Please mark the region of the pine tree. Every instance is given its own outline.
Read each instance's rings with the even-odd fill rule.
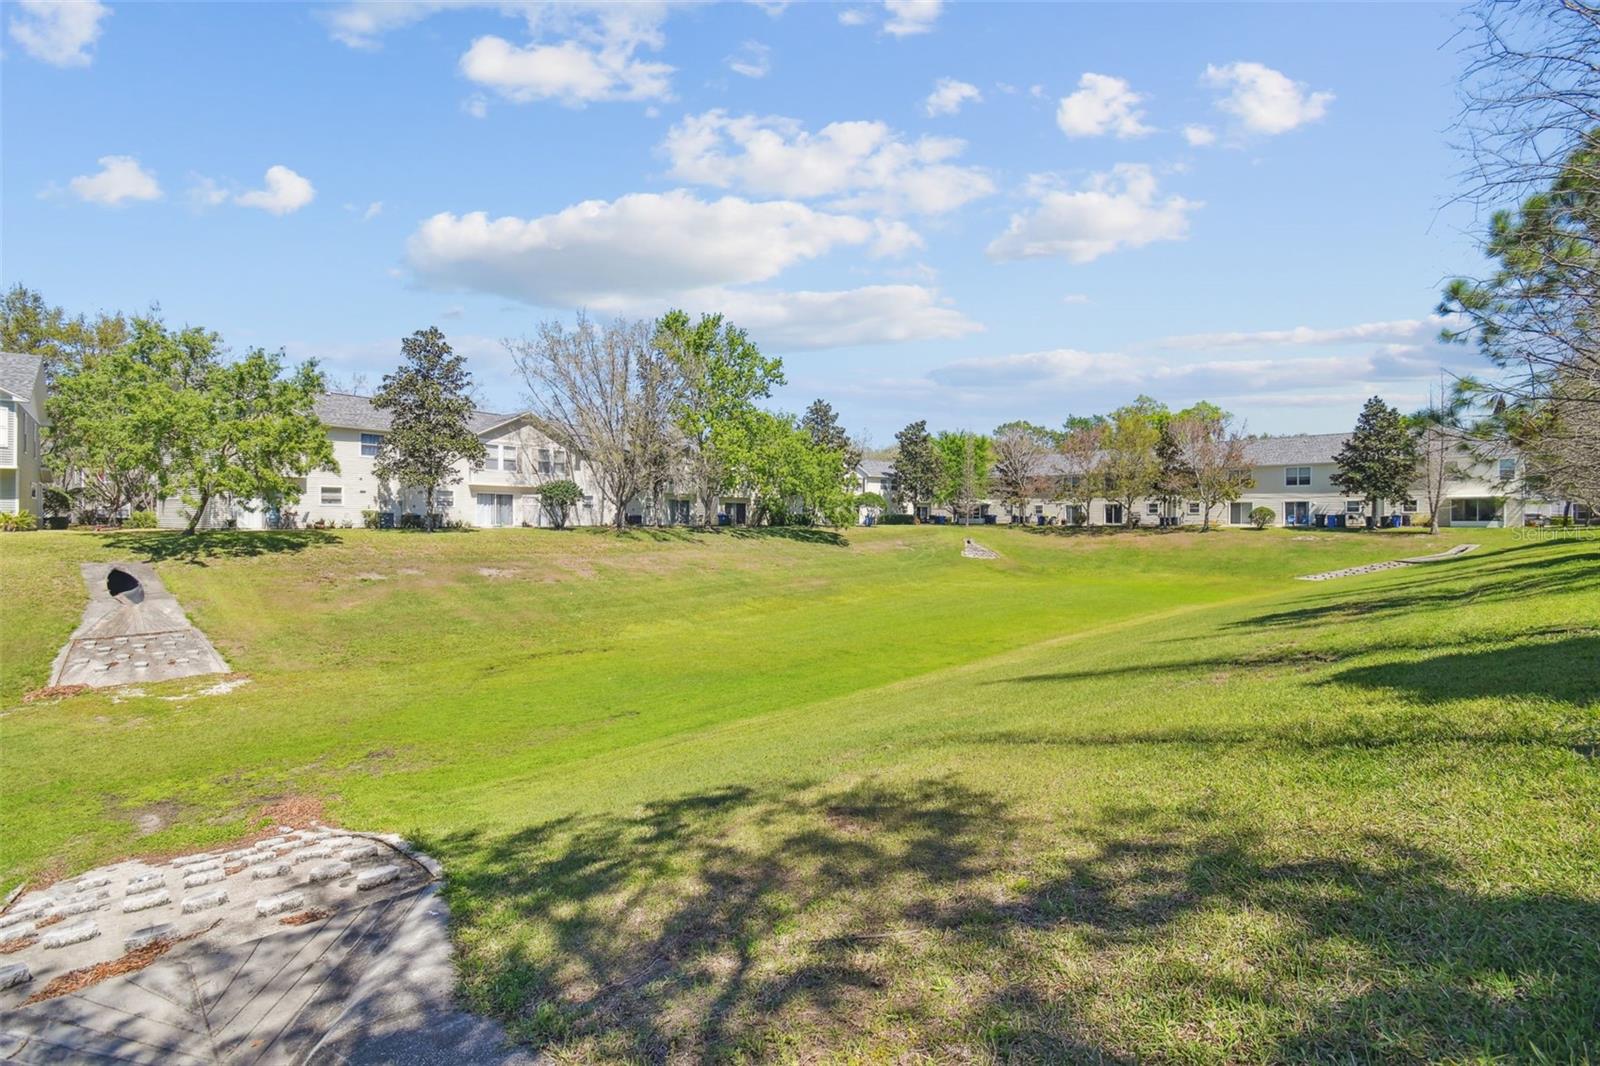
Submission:
[[[383,440],[374,468],[378,478],[396,481],[400,487],[420,489],[425,492],[427,516],[433,515],[436,490],[460,480],[456,465],[463,460],[479,464],[484,458],[487,449],[469,424],[475,406],[470,396],[471,375],[462,356],[455,355],[440,329],[430,327],[402,340],[402,365],[384,378],[372,401],[375,408],[391,411],[391,426]]]
[[[1376,524],[1379,502],[1404,499],[1417,473],[1420,457],[1417,441],[1399,411],[1375,396],[1366,401],[1353,432],[1336,457],[1337,470],[1331,481],[1347,494],[1360,496],[1368,503],[1371,519]]]
[[[894,466],[894,485],[897,500],[911,502],[914,514],[917,506],[931,499],[936,491],[941,470],[941,465],[925,420],[920,420],[907,426],[896,434],[898,448]]]

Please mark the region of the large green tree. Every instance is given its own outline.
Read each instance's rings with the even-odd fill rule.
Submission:
[[[242,503],[259,500],[273,507],[297,496],[300,479],[315,468],[336,468],[327,432],[313,411],[324,380],[312,361],[285,372],[282,355],[253,349],[240,360],[225,361],[217,335],[196,327],[172,332],[155,319],[135,318],[126,345],[68,369],[49,402],[52,463],[79,473],[84,488],[108,503],[133,506],[176,496],[184,502],[190,515],[187,532],[194,533],[212,501],[224,495]]]
[[[978,501],[988,494],[993,455],[991,442],[988,437],[966,431],[944,431],[935,436],[934,445],[939,461],[939,474],[935,496],[936,500],[947,507],[958,520],[969,521],[976,510]]]
[[[1169,415],[1165,406],[1147,396],[1140,396],[1135,402],[1119,408],[1110,414],[1100,435],[1101,459],[1099,466],[1099,480],[1106,497],[1123,505],[1123,521],[1130,526],[1138,521],[1133,507],[1136,500],[1156,493],[1163,468],[1158,448],[1162,441],[1162,423]]]
[[[129,340],[129,323],[121,313],[98,312],[92,318],[82,313],[72,317],[63,307],[49,305],[39,292],[16,283],[0,297],[0,351],[39,355],[43,361],[48,382],[53,386],[60,376],[83,363],[116,350]]]
[[[689,448],[688,462],[701,500],[703,520],[709,524],[715,518],[717,498],[738,480],[720,446],[735,446],[752,436],[749,424],[759,413],[755,401],[769,397],[772,389],[785,383],[781,359],[765,357],[744,331],[727,322],[718,314],[704,314],[695,322],[682,310],[671,310],[655,324],[653,346],[674,370],[671,409],[677,426]]]
[[[914,515],[918,507],[932,501],[938,486],[940,471],[940,463],[925,420],[917,420],[896,433],[897,448],[893,469],[895,497],[897,501],[910,504]]]
[[[992,480],[1002,499],[1006,504],[1013,522],[1023,521],[1028,501],[1050,494],[1045,474],[1046,462],[1063,435],[1025,421],[1015,421],[998,426],[992,439],[993,466]]]
[[[732,480],[750,495],[750,522],[782,524],[799,521],[841,525],[851,510],[852,498],[840,450],[817,443],[811,432],[789,415],[758,410],[719,434],[717,444]]]
[[[1331,479],[1343,492],[1366,500],[1373,523],[1377,521],[1379,503],[1404,499],[1417,476],[1421,457],[1418,440],[1398,410],[1375,395],[1365,403],[1352,433],[1335,458],[1337,468]]]
[[[487,449],[469,422],[475,406],[471,396],[471,377],[463,357],[454,353],[441,330],[430,326],[401,341],[402,361],[395,371],[385,375],[371,402],[375,408],[390,412],[391,424],[383,439],[373,468],[379,478],[396,483],[397,488],[423,491],[430,530],[436,490],[460,481],[459,464],[464,460],[472,464],[482,463]]]

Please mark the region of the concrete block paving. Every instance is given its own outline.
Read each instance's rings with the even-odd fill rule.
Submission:
[[[398,840],[319,827],[281,830],[272,838],[223,854],[199,853],[158,863],[125,861],[22,896],[0,913],[0,939],[12,939],[57,914],[72,917],[39,930],[37,939],[0,963],[0,1061],[24,1063],[532,1063],[533,1057],[508,1046],[498,1025],[455,1008],[446,910],[438,895],[439,866]],[[111,974],[95,982],[75,975],[52,997],[28,1002],[53,982],[95,966]],[[153,961],[124,955],[165,946]],[[308,920],[290,926],[282,920],[304,915]]]

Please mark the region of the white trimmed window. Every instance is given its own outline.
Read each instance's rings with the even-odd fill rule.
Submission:
[[[552,476],[554,472],[554,464],[551,449],[547,448],[540,448],[538,452],[538,471],[541,476],[548,477]]]
[[[1197,515],[1201,514],[1201,504],[1197,501],[1190,501],[1188,504],[1188,513],[1191,515]]]
[[[1154,516],[1160,514],[1160,506],[1159,502],[1152,501],[1147,504],[1147,513]]]
[[[1510,481],[1516,477],[1516,460],[1513,458],[1501,458],[1498,463],[1499,479],[1502,481]]]
[[[323,485],[320,489],[320,503],[325,506],[343,506],[342,486],[334,485]]]
[[[364,457],[377,457],[380,451],[383,439],[380,434],[370,433],[361,433],[360,438],[360,454]]]
[[[438,489],[435,493],[435,506],[440,512],[447,511],[453,508],[454,499],[452,491],[447,489]]]
[[[1285,486],[1309,486],[1311,482],[1311,466],[1287,466],[1285,470]]]
[[[1402,502],[1401,509],[1403,513],[1412,514],[1418,512],[1418,501],[1415,499],[1407,499]]]
[[[510,472],[517,472],[519,468],[517,450],[515,444],[488,444],[482,469]]]
[[[1363,501],[1354,499],[1346,500],[1345,508],[1346,514],[1353,514],[1358,515],[1362,513],[1364,505]]]

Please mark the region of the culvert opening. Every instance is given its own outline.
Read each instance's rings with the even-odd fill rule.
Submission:
[[[110,595],[115,598],[119,598],[128,603],[137,604],[142,602],[144,595],[141,583],[134,576],[119,568],[112,568],[107,575],[107,588]]]

